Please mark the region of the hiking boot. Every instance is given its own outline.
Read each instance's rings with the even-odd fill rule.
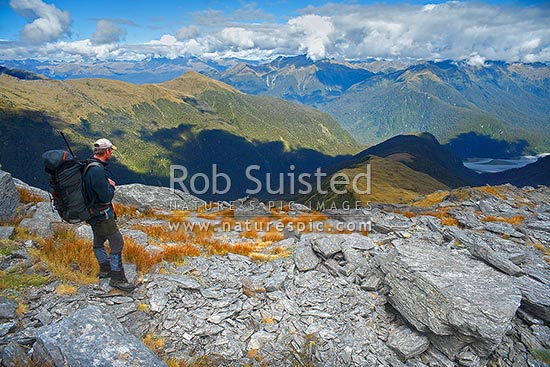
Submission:
[[[127,281],[123,271],[111,271],[110,273],[111,279],[109,283],[110,286],[126,292],[132,292],[135,288],[135,286]]]
[[[102,279],[109,278],[111,275],[111,269],[109,261],[104,263],[100,263],[99,265],[100,267],[99,278]]]

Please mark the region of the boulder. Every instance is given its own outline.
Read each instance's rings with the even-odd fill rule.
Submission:
[[[19,203],[19,194],[10,173],[0,170],[0,221],[8,221],[12,220],[16,213],[16,210]]]
[[[54,234],[52,223],[58,223],[62,222],[62,220],[56,211],[53,210],[50,203],[42,202],[38,202],[36,205],[36,210],[34,213],[32,218],[24,218],[20,223],[20,227],[27,229],[31,234],[37,235],[41,237],[48,237]]]
[[[314,269],[319,263],[320,259],[316,256],[314,251],[310,246],[306,245],[299,248],[295,250],[294,255],[294,261],[296,265],[297,269],[303,272]]]
[[[239,220],[244,220],[259,217],[267,216],[271,215],[269,208],[263,203],[257,199],[253,198],[242,202],[242,203],[235,205],[237,206],[234,211],[234,217]]]
[[[14,301],[2,296],[0,296],[0,322],[7,320],[11,320],[15,318],[16,316],[16,311],[18,306],[17,302]]]
[[[535,316],[547,322],[550,322],[550,285],[541,283],[527,276],[523,276],[516,279],[516,285],[520,288],[522,295],[522,308],[523,308],[531,313]]]
[[[14,183],[17,189],[18,188],[23,189],[29,192],[33,195],[39,200],[49,202],[50,200],[50,193],[47,191],[31,186],[24,182],[16,178],[13,178]]]
[[[114,316],[104,309],[94,305],[80,310],[56,323],[39,329],[33,348],[33,361],[36,365],[53,366],[121,366],[158,366],[166,367],[167,365],[156,357],[141,341],[127,331]]]
[[[385,276],[384,281],[390,290],[389,301],[400,314],[419,331],[427,333],[432,343],[452,360],[468,345],[479,357],[486,357],[498,346],[503,336],[508,330],[521,300],[521,293],[509,277],[459,251],[423,243],[401,243],[396,245],[395,250],[385,255],[378,255],[377,260]]]
[[[151,186],[139,184],[118,185],[115,194],[114,201],[121,204],[129,206],[135,206],[138,210],[142,211],[154,209],[171,210],[194,210],[205,203],[204,201],[194,196],[175,189],[173,190],[167,187]]]
[[[33,366],[32,362],[23,348],[16,343],[12,341],[2,350],[1,357],[1,365],[7,367],[14,367]]]
[[[343,241],[343,237],[336,235],[337,236],[331,235],[327,235],[325,236],[319,237],[313,240],[312,246],[316,253],[322,256],[323,258],[327,259],[333,256],[337,253],[343,251],[340,245]]]
[[[11,226],[0,226],[0,240],[3,239],[7,239],[11,237],[13,235],[15,228]]]
[[[430,344],[427,337],[404,325],[397,328],[390,333],[387,343],[390,347],[396,351],[406,359],[412,358],[421,354],[427,350]]]

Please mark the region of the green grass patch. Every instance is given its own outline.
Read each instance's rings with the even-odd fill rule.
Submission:
[[[29,287],[38,287],[43,285],[49,282],[49,278],[41,275],[35,274],[30,274],[22,273],[17,269],[11,269],[7,271],[0,271],[0,291],[7,289],[17,289],[17,290]]]

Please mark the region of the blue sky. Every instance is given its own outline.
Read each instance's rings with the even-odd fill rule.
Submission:
[[[360,59],[370,57],[443,59],[472,58],[482,62],[487,59],[514,61],[550,61],[550,5],[543,1],[492,1],[480,2],[462,1],[391,1],[382,3],[371,1],[303,1],[277,0],[252,2],[244,1],[132,1],[6,0],[0,0],[0,59],[22,59],[26,58],[70,60],[97,59],[135,60],[152,57],[173,57],[194,55],[206,58],[235,57],[254,59],[272,58],[279,55],[306,54],[313,59],[328,57],[343,59]]]

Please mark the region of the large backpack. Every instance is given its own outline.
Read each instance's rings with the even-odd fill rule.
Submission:
[[[86,197],[86,191],[84,181],[84,175],[91,166],[100,166],[100,162],[81,162],[69,152],[62,150],[51,150],[44,153],[42,156],[45,166],[45,170],[50,176],[51,193],[53,197],[53,204],[62,219],[70,223],[78,223],[90,219],[92,215],[93,211],[91,204]]]

